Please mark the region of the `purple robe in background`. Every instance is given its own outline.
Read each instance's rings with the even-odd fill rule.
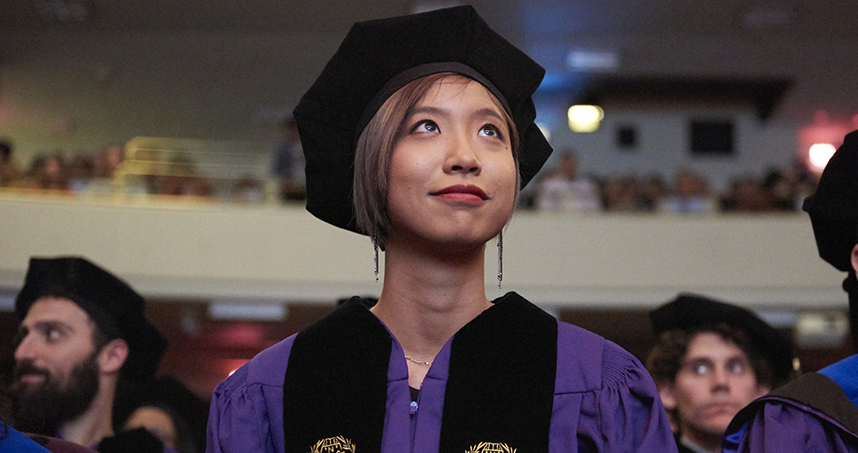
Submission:
[[[776,452],[853,453],[858,452],[858,356],[853,356],[815,373],[810,373],[787,385],[753,402],[736,416],[728,428],[723,445],[724,453],[772,453]]]
[[[581,328],[558,321],[557,365],[550,433],[550,452],[677,452],[665,412],[652,379],[639,361],[615,344]],[[213,395],[207,438],[207,453],[245,453],[250,452],[283,453],[283,383],[294,335],[259,354],[217,387]],[[388,368],[387,408],[382,441],[382,453],[438,453],[452,338],[445,345],[435,359],[423,382],[417,403],[412,404],[408,382],[407,366],[401,346],[394,337]],[[474,364],[489,368],[491,364]]]

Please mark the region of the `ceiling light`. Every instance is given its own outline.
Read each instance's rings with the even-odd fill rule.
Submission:
[[[601,107],[594,105],[573,105],[567,110],[568,123],[571,130],[575,132],[593,132],[597,130],[601,121],[604,117],[604,112]]]
[[[610,51],[571,50],[567,55],[566,60],[567,66],[571,69],[579,71],[611,71],[619,68],[620,62],[620,57],[616,52]]]
[[[78,0],[38,0],[33,4],[44,22],[61,22],[66,23],[83,22],[91,18],[91,11],[84,3]]]

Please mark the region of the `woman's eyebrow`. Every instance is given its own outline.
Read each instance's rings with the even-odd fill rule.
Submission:
[[[414,108],[408,115],[409,118],[421,114],[432,114],[444,116],[450,116],[449,112],[445,109],[431,106],[420,106]],[[474,117],[481,117],[488,116],[496,118],[498,120],[503,121],[503,117],[494,109],[486,107],[487,108],[482,108],[475,111],[469,116]]]
[[[409,112],[408,117],[412,117],[416,115],[429,114],[441,115],[445,115],[446,111],[441,108],[429,106],[419,106],[414,108]]]
[[[495,109],[487,108],[483,108],[474,112],[473,116],[475,117],[488,116],[493,117],[501,121],[505,120]]]

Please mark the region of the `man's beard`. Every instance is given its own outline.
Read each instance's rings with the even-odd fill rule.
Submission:
[[[15,379],[10,389],[15,396],[15,408],[12,426],[20,431],[55,437],[63,423],[74,419],[88,409],[98,391],[98,369],[96,361],[97,350],[73,368],[64,386],[46,370],[34,366],[31,361],[24,361],[17,364],[15,372]],[[45,378],[43,382],[35,386],[22,383],[20,377],[26,374],[42,374]]]

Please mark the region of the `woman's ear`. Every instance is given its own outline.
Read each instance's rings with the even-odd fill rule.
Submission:
[[[129,352],[128,344],[123,339],[116,339],[112,340],[104,346],[98,355],[98,362],[99,368],[102,373],[109,373],[118,372],[122,367],[127,359]]]
[[[856,244],[853,248],[853,249],[851,253],[851,264],[853,269],[857,274],[858,272],[858,244]]]

